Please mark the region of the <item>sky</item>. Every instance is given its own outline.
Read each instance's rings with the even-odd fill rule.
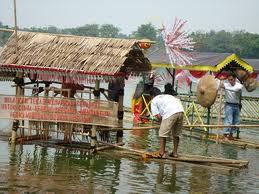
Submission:
[[[259,27],[258,23],[259,17],[259,0],[127,0],[39,0],[16,0],[17,8],[17,20],[19,28],[30,27],[40,27],[55,26],[59,28],[65,28],[76,27],[88,24],[112,24],[120,28],[122,33],[127,34],[137,30],[138,26],[151,22],[156,28],[161,28],[163,22],[167,26],[172,25],[176,17],[187,21],[186,30],[191,31],[195,31],[199,30],[204,31],[216,30],[214,31],[224,30],[228,31],[243,30],[253,33],[259,33]],[[13,7],[13,0],[0,0],[0,20],[4,25],[14,26]]]

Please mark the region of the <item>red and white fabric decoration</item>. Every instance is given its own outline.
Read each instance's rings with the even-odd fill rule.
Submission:
[[[194,47],[194,43],[190,37],[189,38],[188,33],[183,30],[183,28],[187,21],[185,21],[176,18],[174,22],[174,24],[171,30],[168,30],[163,24],[162,34],[167,54],[168,54],[170,62],[173,65],[177,65],[181,66],[186,65],[191,65],[193,60],[193,56],[191,55],[189,51],[192,51]],[[185,71],[180,71],[176,73],[176,78],[180,84],[185,80],[189,85],[190,83],[190,79],[187,75],[188,71],[183,70]]]

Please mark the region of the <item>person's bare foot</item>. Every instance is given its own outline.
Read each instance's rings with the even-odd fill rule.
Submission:
[[[228,134],[224,134],[223,140],[225,141],[229,141],[229,137]]]
[[[169,154],[170,157],[177,158],[178,156],[178,154],[177,153],[173,153],[173,152]]]

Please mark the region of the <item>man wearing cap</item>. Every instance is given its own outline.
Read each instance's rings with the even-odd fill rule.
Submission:
[[[180,136],[182,131],[183,121],[184,110],[180,101],[180,100],[171,95],[165,94],[161,94],[157,92],[153,91],[151,95],[155,97],[151,100],[151,109],[152,115],[158,119],[161,123],[159,131],[160,146],[159,155],[162,158],[166,157],[165,150],[166,142],[166,138],[169,137],[170,133],[172,133],[173,137],[173,149],[172,147],[173,152],[168,156],[174,157],[178,157],[177,152],[180,138],[178,137]]]
[[[237,82],[236,80],[236,76],[233,74],[229,74],[225,83],[222,82],[221,87],[225,89],[225,101],[226,99],[225,108],[225,114],[224,125],[239,125],[240,123],[240,111],[241,103],[240,105],[241,92],[243,85]],[[233,139],[233,133],[236,132],[236,128],[232,128],[231,127],[227,128],[224,128],[223,135],[227,138],[231,140]]]

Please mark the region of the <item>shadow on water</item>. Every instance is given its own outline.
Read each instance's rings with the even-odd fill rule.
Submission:
[[[184,153],[194,153],[202,155],[213,155],[217,154],[221,157],[237,159],[244,159],[248,158],[250,162],[248,169],[243,169],[237,172],[230,173],[226,173],[184,163],[166,164],[162,162],[155,162],[143,161],[139,159],[131,159],[127,157],[116,157],[112,151],[108,151],[103,154],[90,155],[87,151],[44,147],[37,145],[11,145],[4,141],[0,141],[0,193],[175,193],[253,193],[257,192],[256,181],[259,175],[256,164],[258,161],[258,150],[247,149],[247,150],[238,149],[231,146],[225,146],[203,142],[192,139],[182,138],[181,140],[180,151]],[[128,139],[135,138],[135,144],[133,140],[128,146],[137,146],[136,142],[141,141],[141,137],[144,142],[138,149],[147,149],[156,150],[159,144],[156,131],[149,131],[149,133],[139,134],[129,132]],[[168,138],[168,150],[171,146],[171,140]]]
[[[103,191],[107,191],[109,193],[116,193],[116,185],[118,178],[120,162],[119,160],[107,160],[97,155],[96,156],[90,155],[86,152],[78,151],[77,152],[66,149],[56,149],[32,145],[8,145],[9,158],[3,159],[0,160],[1,177],[0,186],[0,193],[4,192],[9,193],[22,193],[26,192],[31,193],[37,192],[62,193],[107,193]],[[7,142],[0,142],[0,144],[4,144]]]
[[[259,173],[258,169],[259,155],[259,150],[253,149],[242,149],[226,145],[222,145],[185,137],[181,137],[179,152],[181,153],[237,159],[249,160],[249,167],[236,172],[228,173],[223,170],[219,171],[214,170],[184,163],[166,164],[162,162],[157,162],[143,161],[139,159],[132,159],[128,157],[116,157],[113,152],[108,150],[103,153],[92,155],[85,151],[45,147],[37,145],[10,145],[5,141],[0,141],[0,193],[60,193],[64,194],[69,193],[137,193],[257,193],[259,189],[258,184]],[[156,151],[159,147],[158,130],[151,130],[149,131],[139,131],[125,132],[125,137],[126,145],[131,148]],[[258,141],[258,132],[254,130],[252,135],[247,135]],[[172,145],[172,141],[169,137],[166,147],[170,150]]]

